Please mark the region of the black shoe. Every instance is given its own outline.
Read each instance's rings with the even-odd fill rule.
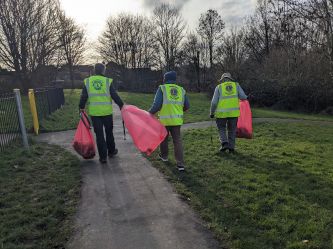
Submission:
[[[111,158],[118,154],[118,149],[116,148],[112,153],[108,153],[108,157]]]
[[[223,143],[221,147],[220,148],[220,152],[225,152],[228,148],[228,143]]]
[[[163,158],[160,152],[158,155],[159,159],[163,161],[164,162],[168,162],[168,158]]]
[[[235,149],[230,149],[229,147],[229,153],[234,154],[236,153]]]
[[[107,163],[107,159],[105,158],[100,158],[99,160],[101,164],[106,164]]]
[[[178,171],[180,172],[184,172],[185,170],[185,166],[183,165],[177,165]]]

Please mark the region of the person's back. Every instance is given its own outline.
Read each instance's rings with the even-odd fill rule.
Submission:
[[[152,106],[149,111],[152,114],[159,112],[159,120],[166,128],[171,135],[173,140],[174,146],[175,157],[177,162],[177,166],[179,171],[183,171],[184,169],[183,149],[182,145],[180,129],[183,122],[183,117],[184,113],[189,107],[189,101],[185,90],[180,86],[176,83],[176,72],[172,72],[165,73],[164,78],[164,84],[159,86],[155,96],[154,102]],[[168,161],[168,137],[160,144],[160,158],[164,161]]]
[[[88,101],[88,113],[91,117],[96,137],[98,150],[101,163],[106,163],[107,154],[111,158],[118,153],[118,151],[115,146],[113,131],[113,113],[112,100],[114,100],[119,107],[121,109],[124,104],[113,87],[113,80],[104,76],[105,72],[105,64],[97,63],[94,68],[95,74],[89,77],[84,80],[84,86],[82,89],[79,107],[83,112],[86,104]],[[104,137],[104,130],[105,128],[106,141]]]
[[[160,87],[163,94],[163,102],[161,110],[159,112],[159,118],[162,124],[166,126],[179,126],[183,124],[184,107],[185,99],[185,91],[182,87],[175,84],[169,83],[165,84],[160,86]]]
[[[88,112],[90,116],[104,116],[111,115],[113,112],[112,103],[112,99],[110,93],[110,87],[113,81],[113,80],[106,77],[102,75],[94,75],[89,77],[84,80],[85,85],[88,95]]]
[[[242,89],[239,84],[234,81],[229,73],[224,73],[221,78],[220,83],[215,89],[213,98],[211,102],[211,109],[210,113],[211,118],[216,118],[217,125],[220,135],[221,146],[220,150],[221,152],[225,151],[229,149],[230,152],[234,152],[235,146],[237,123],[238,119],[240,115],[239,103],[239,99],[247,99],[247,97]],[[228,129],[228,135],[226,132],[226,125]]]

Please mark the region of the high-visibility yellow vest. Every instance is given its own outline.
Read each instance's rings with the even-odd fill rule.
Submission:
[[[182,125],[183,123],[183,111],[185,99],[185,90],[181,87],[175,84],[166,84],[159,87],[161,88],[163,95],[163,104],[161,109],[159,112],[159,119],[162,124],[166,126],[175,126]]]
[[[88,94],[88,112],[90,116],[104,116],[111,115],[113,112],[112,103],[112,99],[110,95],[110,87],[113,81],[112,79],[102,76],[96,75],[85,79],[84,81]]]
[[[240,115],[239,100],[237,87],[237,83],[233,82],[225,82],[221,84],[220,83],[219,88],[220,96],[217,108],[215,112],[215,116],[216,118],[220,118],[239,117]]]

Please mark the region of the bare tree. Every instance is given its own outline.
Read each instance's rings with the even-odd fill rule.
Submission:
[[[146,17],[123,13],[115,17],[110,17],[107,23],[107,28],[99,38],[99,44],[97,49],[102,58],[107,61],[111,61],[129,68],[148,67],[153,64],[155,43],[153,36],[154,26]]]
[[[167,4],[162,4],[154,9],[153,21],[156,27],[155,38],[159,45],[159,51],[161,55],[161,67],[165,67],[168,71],[174,68],[177,63],[177,59],[181,50],[181,43],[184,37],[184,33],[186,26],[184,21],[180,13],[178,8],[172,6]]]
[[[271,0],[259,0],[257,4],[257,8],[255,14],[248,19],[246,27],[247,31],[246,38],[246,44],[250,51],[252,56],[260,63],[264,57],[269,55],[272,42],[272,30],[273,24],[271,23],[273,19],[272,19],[270,14],[271,12],[270,6]]]
[[[333,82],[333,0],[310,0],[306,1],[302,0],[301,1],[289,0],[283,0],[296,14],[298,17],[302,18],[307,21],[307,24],[311,23],[315,26],[312,30],[312,45],[319,46],[324,48],[324,52],[326,56],[330,62],[330,74]],[[305,25],[308,27],[310,25]]]
[[[197,82],[197,86],[196,87],[199,92],[201,90],[200,77],[200,60],[202,53],[204,50],[204,44],[202,43],[197,35],[193,33],[190,33],[186,38],[186,39],[183,45],[183,57],[186,64],[189,68],[191,74],[196,73]]]
[[[54,61],[54,57],[58,48],[57,14],[59,9],[59,3],[55,0],[1,0],[0,9],[0,59],[6,67],[15,71],[17,76],[22,83],[25,82],[23,86],[26,91],[31,80],[31,75],[38,67],[48,65]]]
[[[218,47],[218,51],[217,53],[219,58],[221,58],[221,63],[224,69],[234,74],[239,72],[242,64],[246,61],[247,57],[247,49],[245,45],[245,35],[244,30],[240,29],[233,28],[228,35],[226,35],[223,39],[222,45]]]
[[[209,9],[206,13],[202,14],[199,20],[199,25],[198,32],[206,43],[207,43],[209,51],[210,65],[210,67],[212,67],[214,62],[214,51],[216,44],[221,37],[222,37],[222,33],[225,25],[221,17],[217,11],[212,9]]]
[[[66,17],[64,13],[59,13],[59,27],[60,25],[59,34],[59,45],[65,61],[69,69],[71,84],[74,89],[74,66],[82,62],[83,57],[85,48],[85,42],[86,42],[84,30],[74,22],[73,18]]]

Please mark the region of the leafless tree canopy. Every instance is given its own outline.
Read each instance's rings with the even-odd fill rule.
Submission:
[[[127,14],[121,14],[118,16],[109,18],[106,29],[99,40],[98,52],[105,61],[111,61],[129,68],[146,67],[154,67],[156,58],[155,53],[157,45],[151,34],[154,32],[154,27],[150,21],[146,17]]]
[[[2,62],[9,68],[15,70],[22,81],[26,80],[30,81],[30,73],[36,70],[39,65],[48,65],[52,63],[58,46],[56,29],[57,25],[56,18],[58,6],[58,2],[51,0],[2,0],[0,7],[0,57]]]
[[[79,47],[75,47],[74,43],[63,36],[64,33],[68,34],[68,29],[75,26],[73,20],[70,25],[62,25],[60,5],[57,0],[1,0],[0,9],[0,63],[7,68],[15,71],[18,78],[21,81],[24,88],[28,88],[38,69],[44,66],[55,65],[59,60],[59,56],[67,53],[67,58],[70,52],[73,64],[83,50]],[[67,51],[63,53],[58,50]],[[64,31],[65,26],[67,30]]]
[[[215,10],[209,9],[206,13],[202,14],[199,20],[199,25],[198,32],[206,43],[208,45],[209,51],[210,66],[212,67],[212,66],[214,62],[214,51],[216,43],[222,38],[222,32],[225,26],[223,21],[221,17],[217,11]]]
[[[162,4],[154,9],[153,21],[156,28],[154,33],[154,37],[158,43],[159,47],[160,64],[165,67],[169,70],[175,67],[179,58],[179,54],[181,49],[181,43],[183,39],[186,26],[181,15],[180,14],[177,8],[167,4]]]
[[[69,69],[72,86],[74,85],[74,71],[73,67],[83,62],[83,57],[85,46],[85,42],[86,42],[84,30],[79,26],[75,23],[73,19],[68,17],[63,13],[59,13],[59,42],[61,59],[63,59],[65,64],[67,65]]]

